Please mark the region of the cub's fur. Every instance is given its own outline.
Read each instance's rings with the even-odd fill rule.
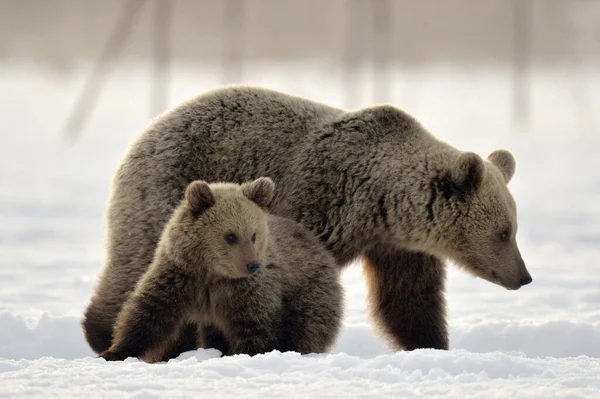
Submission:
[[[166,226],[153,261],[120,311],[114,330],[114,341],[110,349],[100,355],[108,360],[119,360],[128,357],[139,357],[150,362],[164,360],[190,349],[215,347],[227,355],[242,353],[253,355],[273,350],[296,351],[301,353],[324,352],[332,345],[340,328],[342,313],[342,289],[339,279],[339,268],[332,257],[306,229],[294,221],[266,214],[264,210],[272,198],[275,184],[267,177],[240,185],[224,183],[210,184],[197,180],[188,186],[184,199]],[[190,340],[190,333],[196,336],[196,341]],[[186,348],[182,338],[189,341]]]

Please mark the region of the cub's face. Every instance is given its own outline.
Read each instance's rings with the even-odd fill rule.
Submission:
[[[212,272],[222,277],[229,278],[243,278],[258,272],[260,268],[264,267],[264,263],[268,234],[266,216],[258,206],[247,199],[242,198],[234,201],[230,201],[222,199],[215,204],[213,208],[207,211],[197,227],[205,231],[211,231],[204,243],[205,248],[203,257],[211,264]]]
[[[267,215],[264,210],[272,198],[274,185],[269,178],[262,178],[240,185],[222,183],[210,184],[200,181],[191,182],[186,191],[186,198],[180,208],[177,221],[170,232],[170,246],[177,252],[176,256],[180,259],[187,259],[186,263],[195,264],[206,268],[209,275],[221,278],[244,278],[259,272],[264,265],[265,254],[268,241]]]
[[[510,181],[515,169],[514,159],[508,151],[498,150],[491,154],[486,162],[473,153],[461,154],[445,182],[446,197],[442,206],[438,207],[438,220],[447,221],[440,227],[439,244],[444,254],[471,273],[482,278],[511,290],[519,289],[523,285],[529,284],[532,280],[519,251],[516,240],[517,226],[517,216],[515,202],[506,185]]]

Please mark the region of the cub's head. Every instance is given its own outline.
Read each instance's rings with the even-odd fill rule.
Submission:
[[[507,187],[515,171],[515,160],[511,153],[505,150],[496,150],[489,155],[486,161],[474,153],[469,152],[463,153],[456,159],[444,176],[437,180],[431,188],[440,194],[431,210],[430,217],[435,219],[441,252],[473,274],[511,290],[517,289],[530,283],[532,279],[521,256],[516,242],[517,218],[515,202]]]
[[[168,252],[176,259],[193,267],[206,267],[210,276],[219,278],[238,278],[247,277],[257,272],[261,267],[265,254],[268,238],[267,216],[264,211],[272,199],[274,191],[274,182],[268,178],[262,177],[256,180],[239,185],[230,183],[209,183],[202,181],[194,181],[187,187],[184,200],[175,213],[163,238]]]

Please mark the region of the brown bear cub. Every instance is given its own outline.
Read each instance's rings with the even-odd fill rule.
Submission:
[[[161,361],[176,356],[183,350],[216,347],[225,355],[244,353],[252,355],[274,350],[307,353],[326,352],[334,342],[340,327],[343,309],[343,293],[339,278],[339,268],[332,256],[308,230],[294,221],[265,213],[274,192],[274,183],[267,177],[240,185],[227,183],[209,184],[203,181],[194,181],[186,188],[185,197],[165,227],[152,263],[124,304],[115,322],[112,346],[99,355],[108,360],[120,360],[130,357],[138,357],[149,362]],[[197,340],[191,347],[183,348],[182,334],[193,329]]]

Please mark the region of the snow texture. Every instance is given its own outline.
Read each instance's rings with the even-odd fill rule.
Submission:
[[[405,80],[392,83],[398,94],[389,100],[413,113],[437,136],[463,149],[475,150],[484,156],[498,147],[510,149],[517,157],[517,171],[510,186],[518,205],[520,250],[535,281],[515,293],[468,276],[450,264],[447,292],[452,351],[425,350],[392,353],[372,326],[365,303],[365,288],[359,263],[348,268],[342,277],[347,297],[345,325],[332,354],[303,356],[293,353],[270,353],[254,357],[240,356],[221,358],[216,350],[200,350],[186,353],[167,363],[149,365],[133,359],[113,364],[94,358],[81,333],[80,319],[103,263],[104,212],[111,176],[129,143],[148,123],[149,71],[138,65],[127,65],[113,73],[81,139],[70,145],[58,133],[90,66],[75,67],[68,76],[52,74],[16,61],[0,70],[3,91],[11,96],[0,96],[0,363],[0,397],[203,397],[317,397],[514,398],[600,398],[600,206],[600,161],[597,151],[600,140],[593,130],[596,115],[579,116],[577,107],[566,100],[570,92],[569,80],[544,70],[534,74],[531,126],[519,132],[511,123],[509,75],[501,71],[465,75],[454,69],[406,72]],[[248,83],[258,84],[342,106],[339,71],[318,63],[285,72],[285,65],[248,67]],[[171,105],[215,86],[217,71],[173,67],[170,97]],[[590,91],[590,107],[600,108],[600,91]],[[588,77],[590,86],[600,87],[596,75]]]
[[[599,359],[589,357],[532,359],[519,354],[495,353],[475,354],[462,350],[448,352],[423,350],[364,358],[342,354],[301,356],[296,353],[284,353],[274,352],[253,357],[242,355],[220,358],[217,350],[201,350],[189,352],[167,363],[151,365],[131,359],[119,364],[106,362],[102,359],[85,358],[72,361],[50,358],[34,360],[0,360],[0,371],[10,379],[5,385],[5,394],[21,397],[45,397],[49,391],[56,397],[85,396],[101,392],[103,396],[146,398],[165,397],[187,397],[192,393],[197,397],[253,397],[270,398],[293,397],[329,398],[339,396],[357,398],[440,397],[463,397],[466,391],[470,397],[490,398],[495,397],[542,398],[554,396],[560,391],[560,397],[597,397],[600,387],[598,376]]]

